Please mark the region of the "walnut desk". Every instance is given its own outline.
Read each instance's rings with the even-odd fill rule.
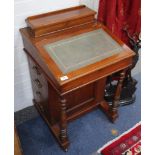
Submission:
[[[67,151],[69,144],[67,133],[67,123],[88,112],[99,106],[113,123],[118,116],[117,107],[119,100],[123,79],[124,79],[126,70],[131,66],[134,53],[122,42],[108,31],[106,27],[95,20],[95,12],[85,6],[79,6],[71,8],[29,17],[26,20],[28,26],[19,30],[22,35],[24,46],[24,50],[28,57],[30,71],[33,89],[34,100],[33,100],[36,107],[46,122],[62,148]],[[110,75],[120,70],[120,80],[119,80],[113,104],[110,106],[106,103],[103,97],[105,88],[106,78]]]

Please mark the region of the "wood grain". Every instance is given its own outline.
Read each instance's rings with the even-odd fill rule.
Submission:
[[[22,151],[20,142],[16,128],[14,130],[14,155],[22,155],[23,154]]]
[[[89,22],[92,22],[94,19],[94,15],[97,13],[83,5],[82,6],[74,7],[57,11],[46,13],[39,15],[28,17],[26,20],[26,22],[33,37],[38,37],[52,32],[57,31],[61,29],[65,29],[71,27]]]

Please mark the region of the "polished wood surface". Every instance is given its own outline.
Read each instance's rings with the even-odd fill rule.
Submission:
[[[96,12],[88,8],[83,5],[79,6],[70,8],[52,12],[46,13],[40,15],[28,17],[26,20],[26,22],[30,30],[34,37],[36,37],[50,33],[54,32],[54,31],[58,30],[75,26],[86,23],[91,22],[93,22],[94,18],[94,16],[96,13]]]
[[[23,154],[22,151],[20,142],[16,128],[14,130],[14,155],[22,155]]]
[[[53,76],[51,75],[54,81],[55,81],[55,85],[59,85],[58,86],[62,85],[62,87],[60,91],[64,92],[69,91],[80,85],[81,85],[81,79],[83,82],[84,78],[86,83],[87,82],[88,83],[96,79],[96,72],[100,71],[100,77],[97,75],[98,79],[99,78],[106,76],[110,73],[110,74],[120,70],[123,69],[124,65],[128,66],[129,62],[131,65],[132,61],[132,56],[134,55],[132,51],[124,44],[120,41],[119,40],[120,45],[124,48],[124,51],[119,54],[113,56],[98,62],[82,68],[75,71],[69,72],[71,73],[65,74],[70,78],[66,81],[61,81],[60,78],[64,75],[55,63],[50,57],[47,53],[43,47],[43,45],[53,41],[57,41],[66,38],[90,31],[101,27],[107,32],[110,34],[108,30],[102,25],[95,23],[91,28],[88,24],[89,27],[82,29],[82,27],[79,31],[76,29],[67,30],[66,33],[64,30],[62,33],[58,32],[58,34],[52,35],[52,37],[41,40],[42,41],[35,40],[35,47],[39,54],[42,58],[45,63],[46,61],[46,63],[48,67],[48,72],[50,69],[50,73],[47,74],[49,74],[53,73]],[[20,30],[28,37],[27,40],[30,36],[30,35],[25,29]],[[90,77],[89,81],[87,75],[90,74],[91,73],[95,75]],[[68,87],[68,82],[73,84],[69,86]],[[29,46],[27,49],[32,47]],[[103,72],[102,68],[104,68]],[[85,76],[87,76],[86,79],[85,78]],[[123,66],[122,68],[120,67]]]
[[[123,81],[126,69],[132,65],[132,59],[135,53],[131,50],[121,41],[115,36],[103,25],[94,20],[93,22],[85,23],[81,18],[81,10],[85,9],[89,16],[91,16],[93,11],[83,6],[73,8],[52,13],[49,13],[51,17],[49,18],[55,18],[58,14],[64,15],[67,19],[71,17],[70,12],[75,10],[76,13],[79,8],[79,14],[76,18],[84,24],[78,24],[74,27],[68,27],[67,23],[59,17],[55,22],[61,22],[66,26],[60,28],[56,31],[51,30],[52,33],[47,34],[46,30],[44,34],[38,37],[34,37],[30,31],[28,27],[20,29],[22,35],[24,46],[24,50],[28,57],[30,71],[33,90],[34,99],[33,100],[36,107],[42,116],[49,126],[53,134],[56,138],[60,145],[64,150],[67,150],[69,143],[69,139],[67,133],[67,123],[89,112],[95,108],[99,108],[104,111],[104,112],[113,123],[118,116],[117,105],[119,101],[120,94]],[[60,77],[64,76],[63,74],[52,58],[46,52],[43,47],[45,44],[58,41],[67,38],[88,32],[90,32],[97,29],[101,29],[109,34],[123,49],[123,51],[119,53],[97,62],[86,66],[76,70],[70,72],[65,75],[69,78],[64,81],[60,81]],[[121,73],[116,92],[114,101],[111,107],[107,102],[103,99],[104,93],[106,80],[108,76],[119,71]],[[36,26],[40,19],[43,23],[44,15],[40,15],[29,19],[37,19]],[[48,23],[51,21],[49,20],[44,23]],[[93,20],[95,14],[93,12]],[[41,22],[37,25],[40,26]]]

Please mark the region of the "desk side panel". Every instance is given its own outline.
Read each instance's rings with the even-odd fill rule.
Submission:
[[[48,82],[52,84],[55,90],[59,93],[60,91],[60,87],[57,81],[49,70],[48,67],[41,57],[37,51],[37,50],[34,45],[35,44],[35,40],[34,40],[31,38],[30,37],[26,32],[27,32],[27,28],[23,28],[25,29],[21,29],[20,32],[21,32],[24,46],[24,50],[29,57],[31,57],[36,64],[38,64],[38,65],[41,69],[46,77],[46,78],[48,81]]]

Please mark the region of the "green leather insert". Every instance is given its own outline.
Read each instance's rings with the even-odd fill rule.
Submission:
[[[55,62],[63,73],[64,74],[78,69],[94,63],[98,61],[100,61],[113,55],[117,54],[123,50],[123,48],[113,39],[104,31],[102,29],[98,29],[93,31],[75,36],[68,39],[64,39],[53,43],[50,43],[46,45],[44,45],[44,48],[50,56]]]

